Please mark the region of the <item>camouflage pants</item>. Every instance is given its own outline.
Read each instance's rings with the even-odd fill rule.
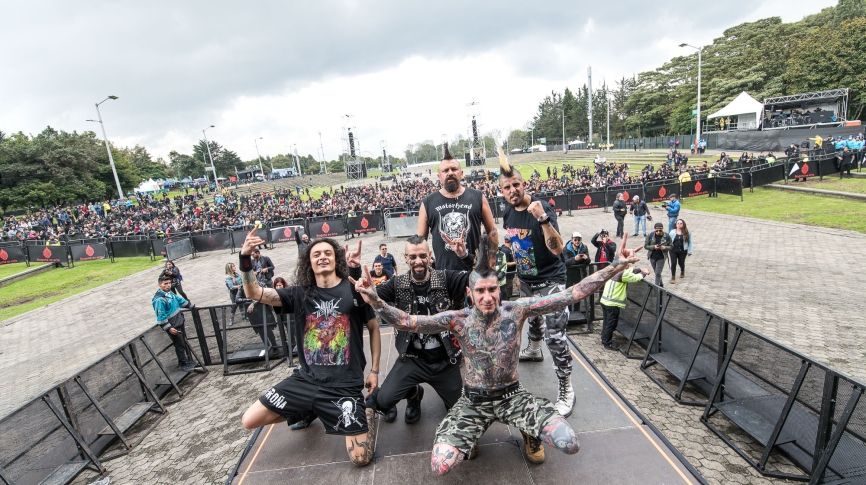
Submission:
[[[550,313],[543,316],[537,316],[528,320],[528,338],[532,341],[540,341],[544,338],[552,358],[554,370],[560,375],[570,375],[572,371],[572,356],[569,350],[566,334],[566,329],[569,317],[569,308]],[[549,284],[544,288],[532,289],[528,283],[520,282],[520,297],[545,296],[565,290],[564,284]]]
[[[498,421],[515,427],[533,437],[538,437],[544,427],[550,420],[561,417],[552,404],[547,399],[535,397],[521,386],[513,395],[505,399],[487,402],[473,403],[465,396],[461,397],[438,426],[434,443],[444,443],[453,446],[466,455],[493,422]]]

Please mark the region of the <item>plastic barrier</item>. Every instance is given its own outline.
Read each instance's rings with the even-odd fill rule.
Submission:
[[[305,233],[304,232],[303,226],[280,226],[278,227],[273,227],[269,229],[269,235],[271,244],[291,242],[295,242],[295,232]]]
[[[193,235],[190,239],[195,252],[205,252],[233,248],[232,242],[233,244],[231,232],[215,232],[210,234],[200,235]]]
[[[389,238],[402,237],[408,237],[417,234],[419,217],[417,216],[410,217],[394,217],[386,219],[386,233]]]
[[[19,245],[11,246],[0,247],[0,265],[20,263],[26,263],[29,267],[29,262],[26,257],[25,248]]]
[[[35,244],[27,247],[28,253],[28,258],[30,262],[46,262],[66,264],[68,262],[67,253],[67,246],[51,246]]]
[[[165,244],[166,254],[166,259],[173,261],[189,255],[194,255],[194,250],[189,238],[184,238]]]
[[[119,240],[111,239],[109,244],[113,258],[132,257],[151,256],[152,244],[150,240],[143,239],[137,240]]]
[[[679,195],[680,186],[678,181],[674,180],[675,181],[668,181],[664,183],[652,184],[648,184],[645,188],[645,202],[650,203],[664,201],[668,200],[671,194],[675,194]]]
[[[694,180],[687,182],[682,182],[679,197],[684,198],[700,196],[708,196],[715,193],[715,178],[706,178],[708,179]]]

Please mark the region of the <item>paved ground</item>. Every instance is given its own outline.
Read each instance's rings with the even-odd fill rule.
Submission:
[[[866,382],[866,330],[853,316],[863,314],[866,304],[854,296],[866,283],[866,276],[842,256],[866,241],[866,236],[850,232],[684,211],[682,215],[695,235],[695,255],[688,260],[686,279],[677,281],[673,291],[732,320],[738,322]],[[0,323],[0,411],[2,417],[154,324],[149,299],[155,290],[157,270],[150,270]],[[241,410],[278,376],[274,373],[223,377],[216,368],[186,400],[174,406],[170,414],[132,455],[108,463],[114,483],[162,483],[221,483],[236,460],[249,435],[237,424]],[[593,335],[577,340],[604,373],[659,427],[712,483],[760,482],[755,472],[696,420],[700,410],[677,405],[639,371],[637,364],[612,353],[602,353]],[[224,303],[228,298],[223,282],[224,264],[237,258],[225,251],[177,262],[184,275],[184,287],[192,301],[200,305]],[[614,229],[613,215],[594,210],[560,218],[561,233],[583,232],[586,242],[599,228]],[[279,276],[289,276],[298,257],[294,243],[269,251]],[[364,261],[370,262],[382,237],[380,233],[364,238]],[[392,241],[391,252],[400,255],[400,245]],[[665,218],[655,209],[656,221]]]

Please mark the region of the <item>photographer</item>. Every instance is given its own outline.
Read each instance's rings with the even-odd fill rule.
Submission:
[[[598,264],[596,269],[599,270],[603,269],[609,265],[607,263],[614,260],[614,255],[616,251],[616,244],[609,237],[609,233],[603,229],[592,237],[591,242],[597,249],[594,261],[602,264]]]
[[[679,216],[680,207],[680,203],[677,199],[677,194],[671,194],[668,202],[661,205],[667,210],[667,214],[669,222],[668,227],[668,231],[674,230],[676,222]]]
[[[664,231],[664,226],[660,221],[654,224],[654,232],[646,237],[644,247],[648,252],[649,263],[655,274],[655,284],[663,288],[662,278],[662,274],[668,254],[672,246],[672,242],[669,234]]]

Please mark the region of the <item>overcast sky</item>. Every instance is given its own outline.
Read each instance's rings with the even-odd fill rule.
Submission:
[[[256,156],[255,139],[263,156],[285,153],[296,143],[299,153],[319,155],[319,131],[327,160],[342,152],[341,134],[350,114],[362,151],[379,156],[383,139],[389,151],[400,157],[410,143],[468,134],[470,109],[478,113],[482,131],[520,129],[536,112],[538,103],[549,91],[584,85],[588,66],[592,66],[594,85],[657,67],[673,56],[686,53],[678,44],[706,45],[730,26],[775,15],[791,22],[835,4],[835,0],[731,0],[716,2],[618,0],[610,2],[452,1],[320,1],[315,2],[159,1],[1,2],[0,7],[4,20],[0,35],[0,131],[36,134],[48,126],[68,131],[100,130],[86,119],[96,118],[94,104],[113,94],[120,98],[100,105],[109,140],[120,145],[144,145],[155,158],[174,150],[189,154],[206,126],[215,125],[207,135],[247,160]]]

